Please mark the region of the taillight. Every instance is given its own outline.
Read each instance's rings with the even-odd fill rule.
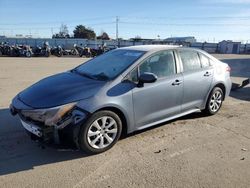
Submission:
[[[232,71],[231,70],[231,69],[228,65],[226,68],[227,73],[228,72]]]

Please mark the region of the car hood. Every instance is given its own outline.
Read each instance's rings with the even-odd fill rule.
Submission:
[[[106,82],[90,79],[86,77],[73,73],[69,72],[65,72],[48,77],[36,83],[23,91],[19,93],[18,97],[22,102],[31,107],[36,108],[46,108],[53,107],[73,102],[92,97],[94,95],[104,86]]]

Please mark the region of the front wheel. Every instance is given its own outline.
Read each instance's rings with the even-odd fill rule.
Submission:
[[[111,111],[99,111],[92,115],[87,121],[84,125],[82,125],[79,136],[79,145],[82,150],[90,154],[97,154],[105,151],[109,149],[117,142],[120,137],[122,129],[122,124],[121,120],[118,115]]]
[[[217,113],[220,109],[222,105],[224,94],[221,88],[217,87],[215,87],[210,94],[208,98],[208,100],[206,106],[206,110],[205,108],[204,112],[209,115],[213,115]]]

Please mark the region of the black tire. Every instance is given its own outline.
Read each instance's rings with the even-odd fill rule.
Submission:
[[[62,55],[62,52],[58,52],[57,56],[60,57],[62,57],[63,53]]]
[[[209,95],[208,100],[207,98],[206,108],[202,111],[206,114],[209,115],[213,115],[217,113],[220,109],[222,105],[224,96],[224,93],[222,89],[218,87],[215,87],[211,92]],[[212,105],[215,93],[220,93],[221,97],[220,102],[221,100],[220,104],[219,101],[215,103],[219,106],[218,107],[216,110],[214,107],[214,109],[211,107]]]
[[[86,123],[83,124],[80,130],[79,137],[79,145],[80,149],[89,154],[96,154],[104,152],[108,150],[114,146],[114,145],[119,139],[121,135],[122,129],[122,122],[118,115],[115,113],[111,111],[107,111],[106,110],[102,111],[99,111],[95,113],[88,119]],[[114,121],[115,120],[117,127],[117,132],[115,137],[111,143],[107,146],[103,148],[99,149],[92,147],[89,143],[87,134],[92,124],[97,120],[105,116],[111,117]]]
[[[50,53],[47,51],[46,51],[44,56],[47,57],[49,57]]]
[[[69,55],[73,55],[76,56],[77,54],[76,50],[73,49],[71,50]]]
[[[25,54],[26,57],[31,57],[31,52],[27,51]]]

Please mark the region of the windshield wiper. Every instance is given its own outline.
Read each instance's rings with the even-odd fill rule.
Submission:
[[[89,74],[84,72],[80,72],[76,69],[72,69],[71,72],[74,73],[78,74],[85,77],[92,79],[95,79],[95,77]]]
[[[103,80],[106,81],[111,79],[106,75],[106,74],[102,72],[103,73],[101,73],[95,75],[91,75],[94,77],[99,80]]]

